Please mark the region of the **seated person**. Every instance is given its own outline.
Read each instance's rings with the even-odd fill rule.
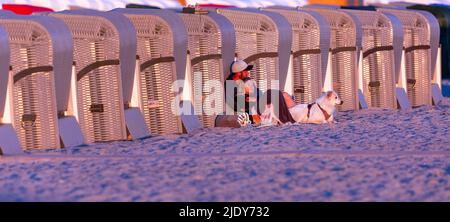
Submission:
[[[234,80],[231,82],[225,80],[225,85],[226,103],[233,108],[234,112],[244,112],[249,114],[250,119],[253,124],[259,124],[261,121],[261,114],[265,111],[259,109],[265,107],[270,107],[272,104],[272,97],[277,98],[279,102],[276,107],[273,107],[275,116],[281,123],[285,123],[289,122],[294,123],[295,121],[292,117],[289,111],[289,108],[294,107],[295,103],[289,94],[276,90],[269,89],[266,93],[262,94],[260,90],[256,86],[256,81],[250,77],[249,71],[253,69],[253,65],[248,65],[244,60],[239,60],[232,63],[231,67],[231,73],[227,80]],[[227,83],[229,84],[234,83],[234,92],[232,93],[226,91]],[[245,101],[244,107],[236,101]],[[264,102],[266,106],[261,105],[257,102]],[[262,101],[259,100],[262,95]]]

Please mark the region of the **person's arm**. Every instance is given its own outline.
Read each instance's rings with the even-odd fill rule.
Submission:
[[[226,81],[225,88],[225,97],[227,106],[232,108],[234,112],[245,112],[245,96],[242,84],[243,84],[242,81],[238,80],[239,81],[229,80],[231,81]]]
[[[248,78],[245,80],[245,84],[244,86],[245,88],[246,100],[244,101],[249,102],[257,102],[257,91],[258,89],[256,85],[256,81],[250,78]]]

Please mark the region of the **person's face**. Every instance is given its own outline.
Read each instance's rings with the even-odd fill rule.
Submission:
[[[241,75],[243,79],[249,77],[250,75],[249,71],[245,70],[241,72],[242,74]]]
[[[237,80],[241,79],[241,80],[246,78],[250,76],[250,75],[249,71],[243,70],[245,71],[238,72],[234,74],[233,79],[233,80]]]
[[[234,73],[233,77],[231,78],[236,81],[237,80],[241,79],[242,75],[242,73],[240,72],[236,72],[238,73]]]

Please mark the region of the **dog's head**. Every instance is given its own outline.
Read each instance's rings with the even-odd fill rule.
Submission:
[[[329,91],[325,93],[324,97],[324,101],[331,105],[342,105],[343,103],[343,102],[335,91]]]

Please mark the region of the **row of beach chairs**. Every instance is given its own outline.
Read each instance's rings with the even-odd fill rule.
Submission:
[[[276,87],[294,95],[298,103],[311,103],[326,90],[335,90],[345,102],[338,110],[343,111],[374,107],[396,109],[403,109],[435,103],[440,101],[440,64],[439,25],[436,19],[428,12],[386,6],[375,10],[352,10],[329,6],[314,5],[300,8],[286,8],[278,7],[258,9],[218,8],[185,8],[182,12],[154,9],[117,9],[107,12],[88,10],[66,11],[28,16],[15,15],[7,11],[0,11],[0,148],[6,153],[14,153],[24,149],[43,149],[67,147],[96,142],[138,139],[152,135],[188,132],[203,127],[213,127],[215,117],[210,115],[176,115],[171,111],[178,95],[195,109],[202,109],[202,104],[211,92],[202,90],[201,86],[208,80],[215,80],[221,87],[229,72],[229,66],[236,57],[254,65],[253,75],[262,91]],[[183,91],[172,92],[172,83],[177,80],[187,80]],[[215,101],[215,107],[225,106],[225,101]]]

